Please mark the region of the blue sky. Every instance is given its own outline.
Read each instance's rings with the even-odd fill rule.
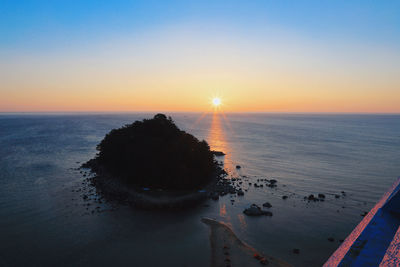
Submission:
[[[48,46],[63,46],[69,43],[85,43],[120,36],[129,35],[159,27],[188,23],[195,23],[208,28],[221,25],[232,27],[245,31],[265,30],[270,27],[279,28],[318,39],[326,39],[345,38],[353,41],[380,43],[399,47],[400,39],[400,1],[245,1],[106,1],[36,1],[0,0],[0,44],[1,48],[27,49],[37,47],[44,49]]]

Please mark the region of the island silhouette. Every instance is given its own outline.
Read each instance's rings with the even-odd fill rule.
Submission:
[[[94,158],[83,164],[81,168],[89,168],[94,175],[91,179],[91,183],[96,187],[98,192],[110,200],[117,200],[142,207],[175,207],[187,207],[207,198],[218,199],[219,195],[223,195],[230,192],[235,193],[239,190],[234,188],[228,180],[223,178],[227,174],[213,156],[225,155],[220,151],[212,151],[205,140],[200,141],[192,135],[178,128],[172,119],[163,114],[157,114],[151,119],[145,119],[128,124],[120,128],[111,130],[97,146],[98,152]]]
[[[210,182],[217,166],[214,161],[213,155],[206,141],[200,141],[192,135],[181,130],[176,126],[171,117],[161,114],[157,114],[151,119],[146,119],[132,123],[118,129],[111,130],[100,143],[97,147],[98,152],[97,156],[86,165],[91,167],[96,171],[102,168],[116,179],[119,179],[129,185],[136,186],[170,190],[193,190],[198,189]]]

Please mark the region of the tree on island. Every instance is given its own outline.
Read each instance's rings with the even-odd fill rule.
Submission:
[[[157,188],[168,190],[193,190],[198,189],[210,182],[213,178],[217,166],[214,160],[212,151],[206,141],[200,141],[192,135],[181,130],[176,126],[171,117],[167,118],[164,114],[156,114],[153,119],[145,119],[142,121],[137,121],[118,129],[114,129],[106,135],[97,147],[99,152],[94,160],[90,161],[86,164],[97,172],[101,169],[111,175],[110,179],[120,179],[129,185],[143,187]]]

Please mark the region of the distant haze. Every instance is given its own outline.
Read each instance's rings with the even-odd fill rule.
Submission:
[[[400,1],[373,2],[365,1],[253,1],[200,1],[196,5],[178,1],[135,1],[129,4],[123,1],[87,1],[83,3],[67,1],[1,1],[0,9],[0,112],[35,111],[206,111],[211,109],[211,100],[215,95],[221,98],[223,110],[237,112],[378,112],[399,113],[400,107]]]

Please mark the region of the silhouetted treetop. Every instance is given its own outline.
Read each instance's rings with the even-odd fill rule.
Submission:
[[[211,179],[216,166],[212,153],[206,141],[200,141],[192,135],[181,130],[176,126],[171,117],[161,114],[156,114],[153,119],[146,119],[126,125],[121,128],[111,130],[97,146],[98,154],[94,161],[100,166],[117,179],[121,179],[129,184],[136,186],[159,188],[171,190],[186,190],[197,189],[208,183]]]

